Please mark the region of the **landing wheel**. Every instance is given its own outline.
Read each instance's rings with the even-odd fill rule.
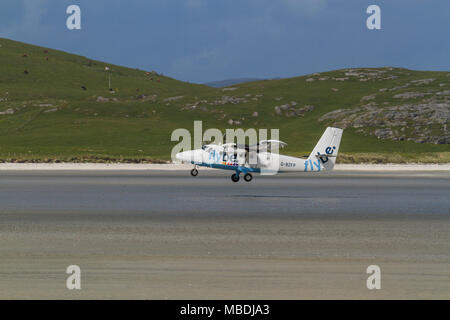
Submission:
[[[195,177],[196,176],[198,175],[198,170],[194,168],[194,170],[193,168],[190,172],[191,175]]]
[[[232,181],[234,182],[238,182],[240,178],[239,175],[235,174],[234,173],[231,177]]]
[[[253,177],[252,176],[250,173],[248,173],[244,175],[244,179],[246,182],[250,182],[251,181]]]

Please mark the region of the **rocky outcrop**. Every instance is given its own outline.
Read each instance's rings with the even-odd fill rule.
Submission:
[[[436,79],[432,78],[428,78],[430,79],[423,79],[410,81],[410,84],[417,85],[427,85],[434,81]]]
[[[400,99],[410,99],[421,98],[430,93],[416,92],[404,92],[406,93],[397,94],[393,96],[393,98]]]
[[[138,95],[134,98],[137,100],[148,101],[156,101],[157,97],[157,95],[150,95],[140,94],[142,95]]]
[[[40,104],[33,104],[33,106],[40,107],[52,107],[53,105],[54,104],[47,103],[44,103]]]
[[[249,101],[245,98],[237,97],[233,96],[229,96],[225,95],[211,103],[209,104],[212,105],[218,105],[235,104],[246,103]]]
[[[229,119],[227,122],[228,125],[240,125],[241,123],[241,121],[237,120]]]
[[[356,128],[358,132],[373,135],[380,139],[399,140],[406,140],[421,143],[446,144],[450,144],[450,101],[446,100],[442,101],[438,101],[434,99],[430,99],[429,101],[416,104],[405,104],[398,106],[380,107],[373,103],[358,108],[350,109],[340,109],[326,114],[319,118],[319,122],[327,122],[335,126],[343,128]]]
[[[304,114],[313,110],[314,110],[314,106],[310,105],[306,105],[302,107],[296,108],[298,102],[292,101],[289,103],[274,107],[275,113],[277,115],[283,115],[287,117],[305,116],[304,115]]]
[[[372,100],[376,98],[376,95],[374,94],[372,95],[370,95],[362,97],[361,99],[362,103],[363,101],[367,101]]]
[[[313,74],[304,80],[307,82],[320,81],[328,80],[341,81],[346,81],[350,80],[363,82],[373,80],[391,80],[399,78],[398,74],[402,72],[401,69],[388,68],[378,69],[366,69],[363,68],[359,69],[352,69],[342,70],[339,74],[332,77],[324,76],[320,76],[320,74]],[[423,80],[428,80],[427,78]]]
[[[44,111],[44,113],[50,113],[55,112],[59,110],[59,108],[55,107],[56,108],[52,108]]]
[[[106,98],[102,96],[98,96],[96,99],[96,102],[102,103],[107,102],[114,101],[112,102],[117,102],[118,100],[118,99],[114,97],[115,98]]]
[[[102,97],[104,96],[98,96],[96,99],[97,102],[107,102],[110,100],[107,98]]]
[[[402,85],[391,88],[384,88],[379,90],[380,92],[389,91],[395,91],[407,88],[411,86],[416,86],[427,85],[434,81],[436,79],[432,78],[428,78],[430,79],[425,79],[413,80],[406,83]]]
[[[173,96],[175,97],[170,97],[163,100],[165,102],[169,102],[178,100],[183,98],[183,96]]]
[[[15,113],[15,110],[11,108],[9,108],[5,111],[0,112],[0,115],[11,115]]]
[[[230,104],[238,105],[236,104],[246,103],[249,101],[247,98],[231,96],[230,96],[225,95],[213,101],[204,100],[196,101],[192,103],[188,103],[179,109],[182,110],[193,110],[200,109],[204,111],[206,111],[205,107],[200,105],[219,106],[225,105]],[[256,95],[256,97],[260,97],[263,95]]]

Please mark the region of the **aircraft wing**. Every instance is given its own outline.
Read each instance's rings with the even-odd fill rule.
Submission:
[[[272,148],[276,148],[280,149],[285,147],[286,145],[287,147],[287,143],[284,142],[279,140],[262,140],[256,145],[254,145],[250,146],[250,149],[256,149],[260,151],[266,151]]]
[[[229,152],[231,151],[244,150],[247,152],[254,151],[259,152],[263,151],[263,152],[268,150],[272,148],[278,147],[278,149],[284,148],[284,147],[288,145],[284,142],[277,140],[263,140],[256,144],[251,145],[245,144],[239,144],[231,143],[223,144],[223,149]]]

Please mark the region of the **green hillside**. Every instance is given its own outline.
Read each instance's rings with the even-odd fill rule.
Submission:
[[[395,68],[340,70],[294,78],[253,82],[220,89],[178,81],[149,70],[145,71],[121,67],[62,52],[0,38],[0,161],[154,161],[170,159],[170,152],[175,143],[170,141],[171,132],[178,127],[193,130],[193,120],[203,120],[203,128],[280,128],[280,139],[288,143],[285,153],[301,156],[311,150],[326,126],[337,125],[345,128],[340,161],[345,162],[372,161],[377,162],[394,161],[450,162],[449,108],[450,104],[450,72],[415,71]],[[113,92],[109,90],[108,80],[110,72]]]

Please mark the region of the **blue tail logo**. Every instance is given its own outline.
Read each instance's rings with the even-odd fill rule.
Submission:
[[[327,147],[325,151],[326,154],[329,155],[333,154],[333,153],[336,148],[335,146],[331,147]]]

